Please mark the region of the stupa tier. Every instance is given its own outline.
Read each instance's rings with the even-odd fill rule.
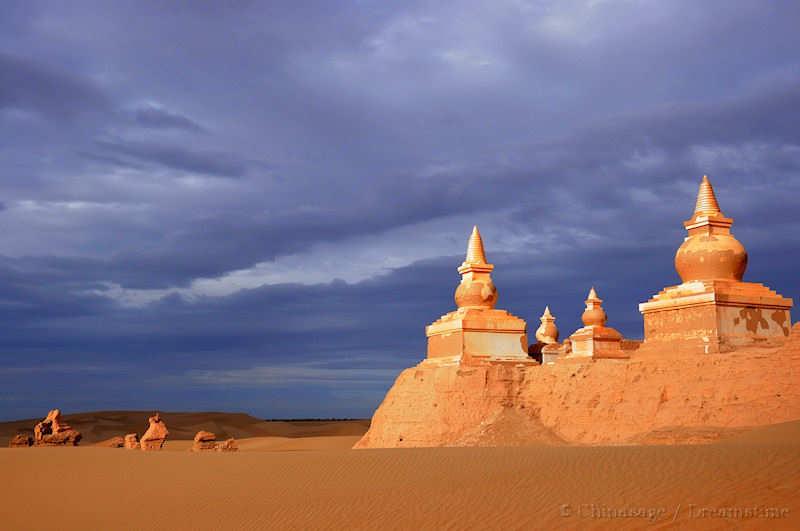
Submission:
[[[487,362],[512,362],[537,364],[528,354],[527,329],[526,321],[503,310],[495,309],[498,295],[490,274],[495,267],[487,261],[481,236],[476,225],[470,236],[465,260],[458,269],[462,279],[455,292],[456,310],[445,315],[425,328],[428,340],[427,359],[435,363],[456,363],[465,364]]]
[[[706,353],[725,352],[741,346],[781,344],[789,336],[791,327],[790,311],[793,300],[782,296],[762,284],[742,281],[748,259],[745,248],[731,233],[732,219],[722,213],[710,181],[704,176],[700,185],[694,213],[684,224],[689,233],[675,255],[675,267],[682,280],[682,284],[666,288],[639,307],[644,319],[644,345],[650,347],[680,342],[683,348],[692,348]]]

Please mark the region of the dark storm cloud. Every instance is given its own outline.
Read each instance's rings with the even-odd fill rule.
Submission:
[[[178,146],[171,146],[147,142],[138,142],[115,140],[101,139],[96,141],[96,145],[106,151],[118,155],[130,157],[136,160],[153,163],[177,170],[194,173],[222,177],[241,177],[246,172],[246,164],[230,154],[217,152],[205,152],[192,150]]]
[[[84,80],[69,73],[46,67],[32,60],[0,52],[0,109],[20,109],[34,111],[48,118],[69,119],[78,114],[106,109],[108,102],[105,95],[94,86]]]
[[[795,203],[800,190],[800,151],[797,4],[785,2],[584,2],[401,2],[361,3],[295,2],[288,6],[250,1],[208,5],[83,2],[5,2],[0,23],[0,224],[0,321],[8,332],[0,336],[0,417],[36,416],[52,407],[54,397],[33,391],[52,384],[65,410],[123,407],[242,409],[267,416],[366,415],[376,405],[397,370],[423,357],[425,325],[451,308],[461,249],[472,222],[480,220],[503,306],[535,326],[545,303],[553,309],[564,337],[577,327],[587,289],[596,284],[614,326],[633,338],[642,334],[636,304],[677,279],[671,263],[701,175],[710,174],[724,211],[736,219],[734,231],[751,252],[748,276],[796,299],[799,229]],[[187,299],[198,279],[213,279],[258,265],[270,272],[296,266],[325,280],[300,284],[273,278],[268,285]],[[113,290],[171,290],[136,308],[109,297]],[[358,262],[371,253],[385,253],[395,271]],[[360,282],[329,281],[349,274]]]

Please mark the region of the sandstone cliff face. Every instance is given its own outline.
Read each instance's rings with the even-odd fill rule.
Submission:
[[[374,415],[370,429],[355,448],[450,446],[492,446],[538,444],[628,444],[699,443],[714,440],[729,431],[800,419],[800,325],[795,325],[788,343],[778,348],[749,348],[721,354],[683,353],[664,346],[650,348],[645,344],[628,360],[560,361],[540,366],[516,366],[512,363],[495,363],[472,366],[435,364],[427,360],[401,373]]]

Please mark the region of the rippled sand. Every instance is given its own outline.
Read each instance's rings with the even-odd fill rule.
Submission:
[[[467,529],[641,528],[792,529],[800,528],[800,421],[755,430],[712,445],[688,446],[449,448],[386,450],[349,450],[359,435],[340,435],[334,425],[329,436],[319,429],[309,437],[253,437],[240,440],[241,452],[232,454],[194,454],[187,451],[191,441],[169,441],[163,452],[149,453],[95,447],[0,449],[0,471],[4,491],[0,500],[0,528],[13,530],[42,529]]]

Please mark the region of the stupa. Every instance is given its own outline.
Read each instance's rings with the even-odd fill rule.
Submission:
[[[559,332],[555,323],[556,319],[552,314],[547,305],[540,319],[540,324],[535,333],[536,342],[529,347],[529,354],[542,363],[553,361],[558,354],[560,347],[558,342]]]
[[[791,325],[790,311],[793,302],[761,284],[742,281],[748,259],[745,248],[731,233],[732,219],[722,213],[708,177],[704,176],[700,185],[694,213],[684,224],[689,233],[675,255],[675,267],[682,281],[679,285],[666,288],[639,307],[644,319],[644,338],[646,347],[672,346],[678,341],[682,350],[690,348],[707,353],[726,352],[738,347],[758,344],[767,345],[780,344],[789,337]]]
[[[495,266],[487,262],[481,236],[476,225],[469,239],[466,259],[458,269],[462,279],[455,292],[455,301],[458,309],[443,316],[425,328],[428,340],[427,361],[435,363],[449,363],[472,364],[484,362],[501,362],[536,363],[528,354],[526,322],[504,310],[494,309],[499,295],[490,275]]]
[[[602,300],[598,296],[594,287],[592,287],[585,301],[586,306],[582,316],[583,327],[575,331],[569,338],[571,346],[571,352],[566,355],[570,358],[590,357],[594,359],[607,358],[628,358],[628,354],[622,350],[622,334],[615,329],[607,326],[607,315],[602,306]]]
[[[540,319],[541,324],[535,333],[536,341],[546,344],[556,343],[558,340],[559,332],[555,323],[555,318],[550,311],[549,306],[546,306],[544,311]]]

